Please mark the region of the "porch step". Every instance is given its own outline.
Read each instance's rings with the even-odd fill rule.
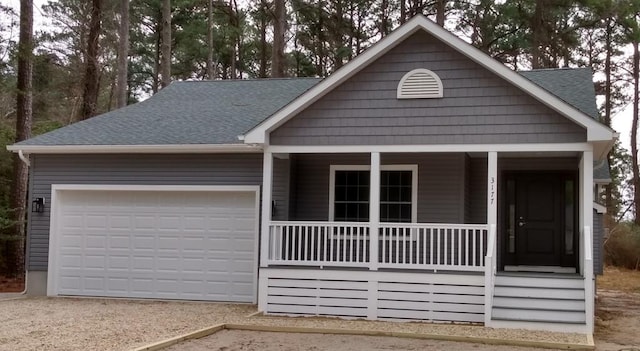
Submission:
[[[540,274],[539,273],[527,274],[517,273],[519,274],[501,274],[496,277],[493,302],[492,321],[509,321],[525,323],[566,324],[575,324],[582,325],[586,324],[584,281],[581,277],[574,275]]]

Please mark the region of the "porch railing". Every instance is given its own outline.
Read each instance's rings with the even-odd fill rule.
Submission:
[[[370,240],[370,227],[368,223],[356,222],[296,222],[272,221],[269,227],[267,258],[267,265],[324,266],[358,267],[371,268],[371,252],[378,252],[377,267],[382,268],[477,271],[483,271],[487,236],[487,225],[424,223],[380,223],[377,243]],[[377,250],[372,250],[372,245],[377,245]]]

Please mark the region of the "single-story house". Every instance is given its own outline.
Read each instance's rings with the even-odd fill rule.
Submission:
[[[34,206],[28,217],[27,286],[30,294],[227,301],[254,303],[267,314],[333,316],[404,321],[473,322],[491,326],[592,333],[594,315],[594,273],[602,270],[602,206],[593,203],[598,185],[610,181],[604,158],[617,135],[599,121],[590,69],[555,69],[515,72],[424,17],[418,15],[325,79],[306,78],[176,82],[147,100],[8,146],[30,164],[29,197]]]

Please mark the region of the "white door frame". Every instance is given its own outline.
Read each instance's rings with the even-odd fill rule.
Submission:
[[[59,219],[60,203],[60,193],[70,191],[137,191],[160,192],[248,192],[255,194],[255,223],[254,246],[253,283],[254,284],[253,303],[257,303],[258,287],[258,267],[260,216],[260,186],[256,185],[224,185],[220,186],[216,185],[117,185],[95,184],[52,184],[50,207],[50,225],[47,282],[47,296],[58,296],[58,283],[56,279],[58,271],[59,237],[57,217]]]

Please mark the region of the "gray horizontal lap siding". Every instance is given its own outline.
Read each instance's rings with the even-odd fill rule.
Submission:
[[[380,157],[382,165],[405,164],[409,165],[418,164],[418,222],[462,223],[464,219],[464,174],[465,158],[464,154],[416,154],[412,155],[392,154],[384,154]],[[370,156],[366,154],[332,155],[323,154],[321,155],[296,155],[293,161],[295,173],[292,187],[295,194],[295,204],[291,204],[291,214],[293,220],[326,221],[329,217],[329,192],[330,165],[370,165]]]
[[[262,185],[262,154],[241,154],[229,155],[211,154],[209,155],[37,155],[32,159],[31,178],[31,197],[45,197],[48,205],[51,199],[51,184],[136,184],[159,185]],[[44,213],[30,213],[27,258],[27,269],[33,271],[47,271],[49,238],[49,206],[47,206]]]
[[[493,143],[532,143],[577,142],[586,141],[586,133],[584,129],[558,114],[477,64],[424,33],[417,33],[271,133],[270,142],[274,145],[325,145]],[[397,84],[405,73],[417,68],[428,68],[440,76],[444,87],[444,98],[397,100],[396,95]]]
[[[603,214],[597,212],[595,209],[593,212],[593,257],[594,273],[599,275],[603,274],[604,240],[604,231],[605,233]]]

